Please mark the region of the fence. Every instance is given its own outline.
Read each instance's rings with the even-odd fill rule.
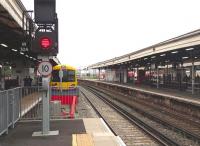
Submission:
[[[73,118],[76,111],[75,110],[78,99],[77,98],[79,93],[78,88],[65,90],[56,89],[53,87],[51,88],[50,89],[50,100],[49,105],[50,103],[49,109],[50,115],[50,119],[60,119]],[[25,104],[23,101],[22,108],[23,109],[24,109],[22,113],[26,113],[24,114],[22,114],[21,120],[41,120],[42,118],[42,109],[43,111],[42,102],[42,98],[40,97],[44,97],[48,96],[45,94],[48,92],[43,92],[41,91],[33,94],[31,94],[27,97],[26,95],[26,99],[27,98],[31,101],[28,106],[26,102]],[[39,95],[41,96],[36,96],[36,94]],[[28,111],[28,112],[24,112],[26,111]],[[30,105],[31,102],[31,107]]]
[[[3,91],[0,91],[0,135],[2,135],[4,133],[8,133],[8,129],[11,127],[12,128],[14,128],[16,122],[26,116],[31,110],[33,108],[39,104],[42,99],[41,92],[38,87],[19,87],[15,88]]]
[[[23,120],[37,120],[42,118],[42,116],[39,109],[42,109],[42,103],[41,105],[42,99],[42,98],[46,92],[47,91],[41,90],[41,87],[37,87],[37,86],[35,87],[26,87],[22,88],[21,95],[22,93],[21,98],[20,104],[21,103],[20,119]]]
[[[20,116],[20,100],[21,96],[20,94],[21,88],[13,88],[15,89],[10,89],[5,91],[1,91],[0,94],[0,135],[1,135],[6,132],[7,134],[8,132],[8,128],[12,126],[12,128],[14,128],[14,124],[19,120]]]
[[[22,120],[41,120],[42,118],[42,109],[43,111],[42,104],[42,97],[47,97],[47,91],[42,89],[38,87],[19,87],[17,88],[11,89],[3,91],[0,91],[0,136],[4,133],[8,133],[8,131],[9,127],[14,128],[15,124],[19,119]],[[75,109],[77,102],[78,93],[78,89],[74,89],[66,91],[67,90],[58,90],[50,89],[50,118],[53,119],[61,119],[70,117],[74,117]]]

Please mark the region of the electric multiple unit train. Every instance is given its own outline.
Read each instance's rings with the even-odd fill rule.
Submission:
[[[74,96],[78,97],[78,90],[77,83],[76,70],[74,67],[67,65],[57,65],[53,67],[53,68],[50,85],[51,89],[51,101],[60,100],[62,105],[66,105],[68,104],[70,105],[72,101]]]

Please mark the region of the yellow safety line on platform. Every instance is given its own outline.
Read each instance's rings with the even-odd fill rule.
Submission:
[[[94,143],[91,135],[89,134],[73,134],[72,137],[72,146],[94,146]]]
[[[73,134],[72,137],[72,146],[77,146],[77,139],[76,134]]]

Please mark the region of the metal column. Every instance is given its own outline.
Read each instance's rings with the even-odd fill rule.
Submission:
[[[194,63],[194,59],[192,62],[192,94],[196,93],[195,92],[195,85],[194,87],[195,83],[195,74]]]
[[[157,88],[159,88],[159,67],[157,65]]]
[[[151,79],[152,79],[151,75],[152,71],[151,66],[151,62],[150,65],[150,71],[149,82],[151,87],[152,84]]]
[[[50,90],[49,89],[49,84],[48,87],[47,93],[44,92],[43,100],[42,101],[43,107],[43,111],[42,115],[43,113],[42,120],[42,133],[43,135],[47,135],[49,132],[50,127],[49,129],[50,124],[49,113],[49,99],[50,93],[49,95]]]
[[[100,79],[100,68],[98,69],[99,71],[99,81]]]
[[[49,104],[49,100],[51,95],[51,90],[49,86],[50,78],[48,77],[43,77],[42,83],[43,85],[43,90],[42,105],[43,109],[41,110],[43,111],[42,114],[42,131],[34,132],[33,132],[32,136],[48,136],[59,135],[59,131],[58,130],[54,131],[50,131],[50,121],[49,106],[50,108]],[[49,62],[49,58],[45,56],[41,56],[41,58],[42,60],[47,62],[48,60]]]

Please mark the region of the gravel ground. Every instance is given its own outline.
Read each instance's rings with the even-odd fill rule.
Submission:
[[[101,114],[104,118],[104,119],[110,126],[115,132],[116,134],[120,136],[127,146],[157,146],[158,144],[150,137],[143,132],[136,126],[131,123],[109,106],[106,104],[100,99],[94,95],[90,92],[84,89],[85,88],[80,88],[80,89],[89,99]]]
[[[98,118],[98,116],[91,106],[82,94],[80,94],[79,99],[78,105],[76,111],[77,109],[77,118]]]

